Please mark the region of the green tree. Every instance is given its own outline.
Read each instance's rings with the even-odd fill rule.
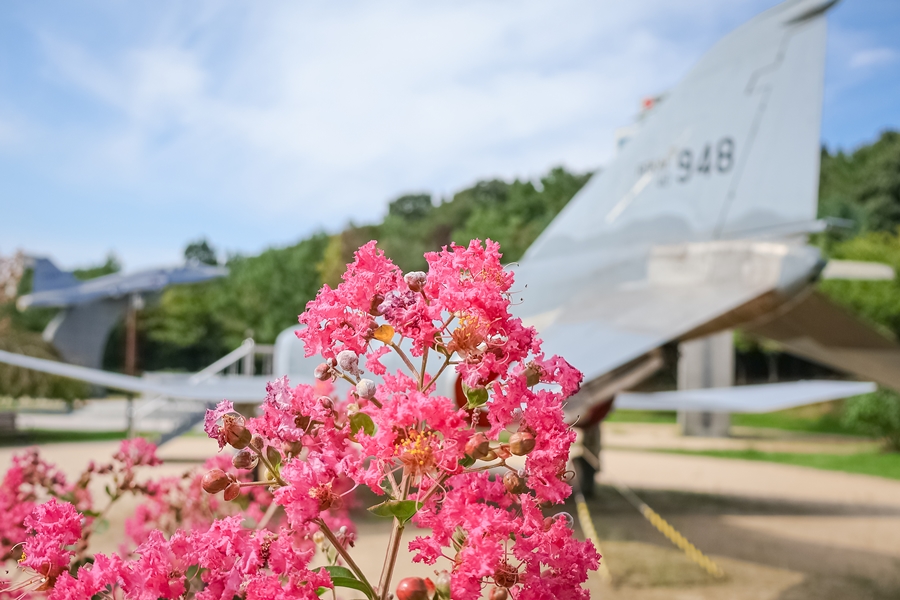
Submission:
[[[847,426],[870,435],[884,441],[886,448],[896,452],[900,452],[900,396],[895,392],[883,389],[873,393],[856,397],[848,400],[845,408],[843,420]]]
[[[851,153],[841,151],[831,154],[824,148],[821,157],[819,215],[825,217],[837,217],[851,220],[855,224],[847,231],[836,231],[826,236],[826,240],[845,239],[860,232],[877,231],[895,231],[900,224],[900,133],[893,131],[884,131],[876,142],[862,146]]]
[[[217,265],[218,261],[215,249],[209,243],[205,238],[189,243],[184,250],[184,257],[187,262],[195,262],[210,265]]]

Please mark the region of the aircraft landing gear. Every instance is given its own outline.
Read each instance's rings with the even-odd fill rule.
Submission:
[[[596,477],[600,470],[600,457],[601,437],[600,422],[597,422],[582,429],[583,433],[582,448],[582,455],[575,457],[576,475],[579,479],[580,487],[585,498],[590,499],[595,496],[596,486]]]

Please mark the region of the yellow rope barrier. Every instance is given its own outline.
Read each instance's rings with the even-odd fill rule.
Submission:
[[[688,558],[716,578],[721,578],[725,576],[725,572],[713,561],[692,544],[670,524],[646,504],[637,497],[631,489],[619,484],[612,484],[629,502],[633,504],[646,519],[671,542],[678,548],[684,552]]]
[[[577,512],[580,526],[585,535],[594,545],[598,553],[602,556],[604,555],[600,546],[599,536],[592,521],[588,507],[584,498],[580,491],[577,491],[575,496]],[[603,582],[608,585],[612,583],[612,576],[607,566],[605,557],[601,559],[597,572]]]
[[[651,525],[663,534],[671,543],[684,552],[689,559],[714,577],[721,578],[725,576],[725,572],[711,559],[705,555],[691,543],[670,524],[644,502],[628,487],[620,484],[610,483],[627,500],[649,521]],[[592,541],[598,553],[603,554],[600,545],[599,536],[595,528],[586,502],[576,475],[574,489],[574,494],[579,524],[586,538]],[[598,573],[602,581],[607,584],[612,584],[612,577],[605,560],[601,559]],[[593,456],[585,456],[597,469],[599,461]]]

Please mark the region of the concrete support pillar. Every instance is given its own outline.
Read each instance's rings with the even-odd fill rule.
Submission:
[[[686,342],[679,345],[678,379],[678,389],[683,390],[734,386],[734,352],[732,331],[729,330],[703,338]],[[679,411],[678,420],[684,435],[711,437],[728,437],[731,416],[727,413]]]

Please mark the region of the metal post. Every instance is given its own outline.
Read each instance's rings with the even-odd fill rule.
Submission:
[[[680,355],[678,365],[678,389],[694,389],[728,387],[734,385],[734,357],[733,334],[730,330],[703,338],[681,343],[679,347]],[[729,413],[678,411],[678,421],[685,436],[727,437],[729,432],[730,418]]]
[[[242,374],[245,376],[254,376],[255,358],[255,354],[254,349],[255,345],[253,340],[249,340],[252,345],[247,354],[243,357],[242,362]]]
[[[126,323],[125,373],[134,377],[137,373],[137,312],[143,308],[143,300],[139,294],[133,294],[129,299],[126,316]]]
[[[133,396],[129,394],[126,400],[126,437],[130,439],[134,437],[134,425],[135,427],[134,418],[135,414],[134,407],[134,401]]]

